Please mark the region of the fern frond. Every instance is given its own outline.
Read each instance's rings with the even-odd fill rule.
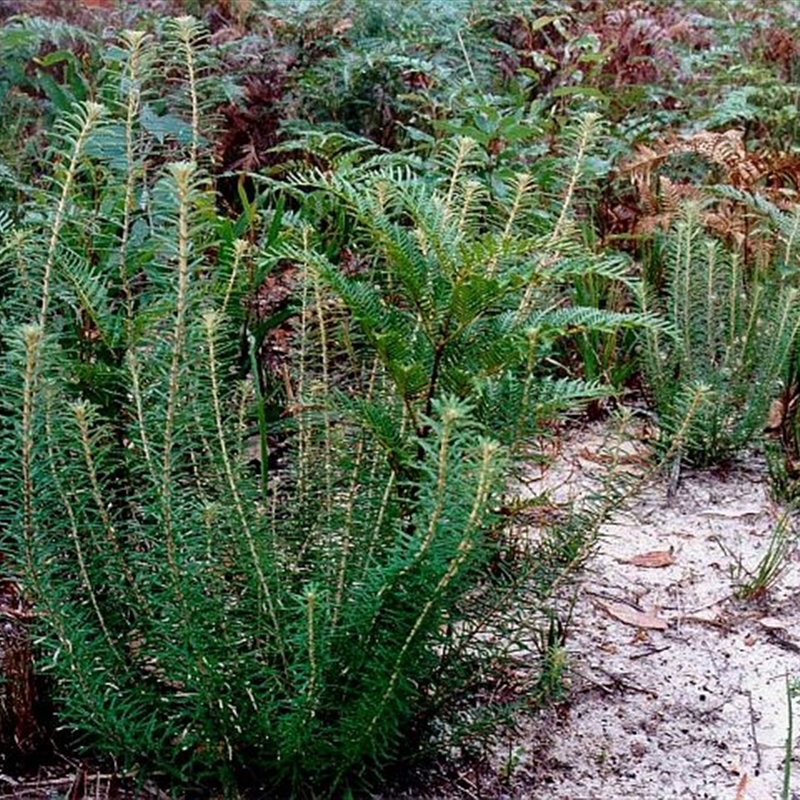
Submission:
[[[788,208],[781,208],[760,193],[723,185],[712,187],[711,194],[735,201],[755,211],[771,223],[772,228],[778,232],[783,248],[783,259],[788,264],[797,261],[800,235],[800,205],[795,204]]]
[[[46,17],[24,15],[15,17],[6,21],[0,30],[0,47],[5,53],[20,52],[28,59],[36,55],[45,44],[65,44],[78,43],[91,46],[96,41],[92,33],[81,26],[71,24],[62,20]]]
[[[113,314],[106,284],[100,271],[89,264],[75,251],[60,247],[57,256],[57,269],[55,277],[62,282],[68,295],[65,299],[78,315],[83,316],[88,336],[97,337],[108,347],[116,346],[119,334],[116,316]]]
[[[612,332],[623,329],[645,329],[664,332],[670,327],[658,314],[647,312],[620,312],[588,306],[563,306],[534,313],[529,320],[527,329],[531,334],[552,331],[561,336],[587,330],[602,332]]]
[[[597,139],[602,134],[602,121],[600,115],[595,113],[587,113],[581,118],[570,132],[571,146],[571,151],[569,155],[572,165],[571,171],[562,200],[558,218],[552,230],[551,241],[557,241],[562,235],[569,216],[572,210],[573,199],[583,176],[586,160]]]
[[[48,316],[48,305],[50,298],[50,285],[61,229],[64,224],[68,204],[86,144],[90,134],[100,123],[104,114],[104,107],[92,102],[88,102],[78,107],[72,116],[64,118],[61,124],[60,135],[67,148],[68,163],[63,177],[60,182],[60,195],[53,219],[46,260],[42,268],[41,289],[41,307],[39,315],[39,324],[44,329]]]

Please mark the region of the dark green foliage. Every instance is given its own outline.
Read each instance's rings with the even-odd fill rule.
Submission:
[[[568,335],[590,330],[598,334],[657,322],[652,317],[565,304],[561,298],[575,279],[601,279],[626,284],[631,282],[624,260],[586,249],[570,232],[567,213],[577,177],[568,184],[563,204],[552,217],[548,235],[538,234],[536,222],[551,198],[541,195],[528,174],[512,175],[498,196],[493,194],[483,172],[480,147],[473,139],[459,138],[434,153],[425,168],[440,178],[424,181],[412,161],[402,167],[386,164],[383,156],[361,158],[355,165],[347,158],[331,172],[294,173],[286,183],[303,207],[296,219],[297,243],[280,248],[275,257],[307,263],[322,284],[334,290],[359,324],[360,334],[387,372],[397,391],[399,407],[416,431],[423,432],[417,415],[430,412],[430,400],[445,392],[479,399],[480,421],[496,436],[515,438],[536,426],[537,414],[548,415],[561,404],[565,408],[599,395],[597,385],[549,379],[542,365],[556,342]],[[573,175],[577,176],[591,136],[592,119],[581,123]],[[347,256],[361,261],[363,268],[351,276],[337,262],[344,237],[350,235]]]
[[[777,397],[800,321],[796,290],[789,283],[768,285],[757,275],[747,274],[739,254],[727,250],[701,231],[695,209],[688,208],[673,230],[669,240],[667,276],[668,285],[667,314],[675,329],[669,337],[649,331],[646,342],[646,375],[653,389],[665,452],[701,466],[722,462],[740,452],[766,424],[770,402]]]
[[[321,138],[310,162],[330,148],[330,169],[297,171],[248,204],[241,225],[218,218],[210,179],[203,111],[213,93],[198,68],[210,57],[202,29],[189,19],[165,25],[164,38],[129,33],[110,54],[100,80],[100,102],[77,103],[60,116],[49,159],[54,165],[20,217],[2,226],[3,308],[2,421],[3,551],[41,613],[41,660],[57,688],[59,721],[88,751],[168,775],[175,785],[248,783],[273,796],[338,796],[378,778],[384,768],[434,740],[434,720],[458,715],[464,693],[501,663],[531,621],[504,618],[515,597],[541,597],[584,557],[598,517],[584,518],[539,549],[517,553],[498,514],[506,466],[546,418],[603,394],[600,385],[566,377],[546,362],[554,346],[569,335],[638,327],[652,319],[562,302],[576,276],[630,281],[622,261],[584,247],[571,220],[594,119],[576,125],[577,150],[562,156],[573,171],[545,194],[526,176],[486,171],[486,152],[464,137],[420,158],[393,156],[346,137]],[[294,271],[292,298],[283,310],[258,316],[254,296],[265,279]],[[264,344],[276,330],[287,340],[291,355],[277,371],[258,361]],[[162,58],[175,76],[162,114],[158,91]],[[280,460],[270,450],[278,434],[285,443]],[[501,633],[499,649],[486,643],[487,632]]]
[[[619,475],[569,509],[512,496],[530,464],[544,457],[538,436],[561,413],[603,412],[628,391],[643,392],[658,413],[660,454],[671,464],[715,465],[755,442],[776,397],[784,406],[769,459],[776,491],[796,498],[797,466],[797,211],[794,205],[797,51],[770,27],[776,12],[732,2],[724,17],[708,4],[683,20],[666,4],[373,2],[227,4],[254,25],[251,39],[222,24],[213,36],[193,18],[150,20],[113,42],[44,20],[17,19],[0,27],[0,435],[0,557],[39,613],[37,662],[52,682],[59,727],[83,753],[167,777],[176,793],[189,786],[278,797],[339,797],[369,789],[429,749],[483,741],[512,710],[563,697],[565,616],[559,591],[590,554],[602,518],[631,488]],[[641,148],[636,200],[609,181],[615,156],[667,124],[684,128]],[[475,702],[509,673],[518,678],[513,701]],[[736,138],[706,130],[731,124],[746,128],[737,152],[714,149]],[[768,136],[785,152],[763,156],[743,146]],[[721,171],[739,177],[726,186],[694,191],[687,183],[716,180]],[[685,196],[706,197],[708,207],[680,209]],[[611,241],[624,242],[637,257],[608,251]],[[664,164],[667,149],[690,158]]]

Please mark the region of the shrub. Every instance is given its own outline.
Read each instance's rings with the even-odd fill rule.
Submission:
[[[31,195],[19,224],[4,228],[2,258],[8,273],[3,319],[2,410],[3,548],[41,614],[40,662],[56,682],[59,718],[88,750],[166,774],[177,785],[246,782],[272,794],[339,796],[363,785],[432,734],[432,721],[449,713],[462,692],[500,667],[527,620],[505,616],[518,597],[542,596],[586,551],[595,519],[570,532],[561,561],[548,541],[539,551],[512,542],[499,513],[505,467],[542,420],[602,393],[602,387],[554,375],[545,365],[551,348],[563,335],[650,324],[650,317],[568,305],[562,295],[576,275],[624,278],[623,263],[585,248],[571,223],[572,203],[596,118],[578,124],[572,174],[555,209],[525,174],[507,177],[506,191],[495,197],[487,190],[481,152],[470,139],[457,139],[422,162],[332,137],[308,156],[316,164],[331,146],[335,155],[325,169],[296,172],[268,188],[269,218],[249,220],[253,241],[245,243],[215,210],[204,131],[203,30],[186,17],[168,25],[163,41],[132,32],[109,55],[101,104],[83,102],[61,117],[51,152],[51,186]],[[267,384],[258,353],[265,329],[279,324],[290,351],[280,374],[284,393],[275,422],[265,414]],[[252,310],[254,290],[281,268],[296,274],[290,319],[259,320]],[[172,79],[167,111],[156,124],[143,110],[166,68]],[[552,225],[542,233],[542,207],[550,209]],[[280,460],[273,452],[278,434],[286,443]]]
[[[666,337],[655,329],[645,335],[646,375],[653,392],[664,448],[673,455],[700,466],[724,462],[745,448],[766,424],[770,404],[780,391],[780,379],[788,370],[789,356],[800,325],[796,291],[789,282],[766,281],[746,270],[740,254],[703,233],[696,207],[688,205],[669,234],[666,270],[667,295],[665,311],[674,327],[674,336]]]

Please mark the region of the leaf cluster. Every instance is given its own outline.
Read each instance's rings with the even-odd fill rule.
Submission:
[[[670,338],[649,333],[646,342],[646,373],[652,387],[666,451],[701,466],[725,461],[744,448],[765,425],[770,402],[780,393],[781,379],[786,377],[800,324],[797,307],[796,289],[791,281],[766,283],[759,275],[747,270],[740,255],[703,233],[698,211],[689,205],[683,212],[668,239],[667,294],[665,311],[675,328]]]
[[[585,247],[576,224],[596,118],[582,120],[567,141],[566,181],[543,192],[528,174],[489,175],[485,149],[464,137],[422,156],[395,156],[345,136],[312,136],[318,149],[281,181],[269,180],[238,222],[220,218],[206,167],[210,160],[206,123],[215,93],[204,79],[208,37],[195,21],[179,17],[158,36],[131,31],[106,55],[97,100],[74,104],[57,119],[47,160],[53,166],[2,226],[3,302],[2,339],[2,547],[6,560],[41,613],[40,658],[57,689],[59,722],[87,751],[167,775],[176,785],[251,785],[271,795],[339,796],[366,784],[435,734],[433,721],[452,712],[464,692],[508,657],[508,637],[522,641],[526,619],[503,619],[531,574],[544,596],[583,551],[581,531],[594,532],[594,521],[582,522],[548,553],[547,569],[537,578],[534,556],[518,556],[498,514],[506,466],[546,418],[603,393],[600,385],[566,377],[547,363],[555,344],[578,331],[604,332],[653,324],[651,317],[576,305],[564,297],[576,275],[632,282],[622,261]],[[264,319],[253,298],[266,278],[290,268],[295,276],[289,310]],[[258,357],[268,331],[279,327],[292,353],[269,383]],[[517,558],[516,568],[493,575],[491,565]],[[492,631],[504,632],[500,650],[489,645]]]

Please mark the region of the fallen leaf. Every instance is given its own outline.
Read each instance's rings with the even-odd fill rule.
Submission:
[[[747,773],[743,773],[741,777],[737,786],[736,796],[736,800],[744,800],[746,793],[747,785],[748,781],[748,777]]]
[[[657,630],[666,630],[669,623],[653,614],[637,610],[623,604],[607,602],[597,602],[597,605],[611,616],[624,623],[636,627]]]
[[[759,620],[761,625],[769,630],[784,630],[790,625],[787,621],[774,617],[764,617]]]
[[[621,563],[627,563],[638,567],[647,568],[660,568],[669,566],[675,563],[675,559],[672,550],[661,550],[657,551],[651,551],[633,556],[629,559],[619,559]]]

